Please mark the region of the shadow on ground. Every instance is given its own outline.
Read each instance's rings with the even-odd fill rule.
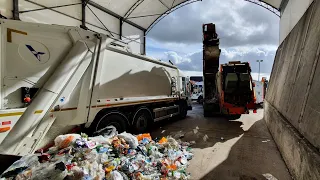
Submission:
[[[217,179],[232,180],[265,180],[269,177],[277,178],[278,180],[282,180],[291,179],[286,167],[276,146],[270,136],[266,136],[265,132],[269,133],[268,132],[264,120],[258,120],[239,138],[231,148],[225,160],[216,166],[215,167],[216,163],[208,163],[207,165],[208,167],[204,176],[201,177],[202,180],[213,180]],[[216,159],[212,159],[209,161],[213,161]],[[271,178],[269,180],[277,180]]]
[[[272,177],[282,180],[289,180],[291,177],[287,170],[286,166],[269,132],[265,123],[261,118],[263,117],[263,109],[258,110],[257,114],[242,115],[240,119],[234,120],[228,120],[222,117],[215,117],[207,118],[203,117],[203,111],[201,105],[194,105],[194,110],[189,112],[187,118],[183,120],[170,120],[154,124],[155,128],[151,133],[153,137],[160,137],[170,135],[176,138],[182,136],[181,141],[194,141],[197,143],[193,146],[194,156],[187,171],[191,173],[191,179],[214,180],[264,180],[268,179],[273,180]]]
[[[218,142],[222,142],[226,141],[235,137],[239,137],[244,131],[241,127],[243,123],[236,120],[228,120],[224,117],[212,117],[204,118],[203,115],[201,106],[198,105],[194,107],[194,110],[189,113],[186,119],[181,120],[177,119],[171,119],[164,121],[156,123],[152,132],[152,137],[156,137],[160,138],[164,136],[171,136],[177,139],[179,138],[183,141],[194,141],[197,143],[192,147],[197,148],[205,148],[214,146]]]

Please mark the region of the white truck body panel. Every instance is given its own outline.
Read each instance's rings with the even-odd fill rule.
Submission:
[[[83,30],[79,28],[62,26],[37,24],[8,20],[0,20],[0,42],[1,65],[0,82],[0,153],[21,154],[31,153],[37,148],[49,142],[61,131],[77,125],[84,124],[88,127],[101,109],[155,102],[172,102],[180,99],[181,91],[185,90],[182,86],[187,84],[181,82],[182,76],[176,67],[147,57],[126,52],[126,47],[121,47],[109,44],[114,40],[103,35],[98,39],[94,33]],[[21,87],[39,88],[35,97],[27,108],[22,101]],[[171,82],[177,83],[176,92],[172,92]],[[27,121],[21,122],[22,118]],[[18,141],[19,143],[11,144]]]
[[[122,100],[119,98],[135,98],[139,97],[158,98],[176,97],[171,95],[171,77],[175,77],[177,79],[179,75],[177,69],[172,66],[160,63],[156,63],[148,59],[140,59],[120,50],[118,52],[114,49],[109,48],[106,51],[104,59],[108,59],[105,61],[103,61],[100,78],[100,84],[99,95],[98,99],[103,100],[113,100],[116,102]]]
[[[264,100],[263,95],[264,97],[263,92],[263,83],[258,81],[254,81],[255,84],[254,91],[256,99],[256,104],[264,103],[263,102]]]

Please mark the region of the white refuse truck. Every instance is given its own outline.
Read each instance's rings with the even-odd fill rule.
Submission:
[[[1,56],[0,91],[0,154],[22,155],[32,153],[55,137],[75,126],[80,126],[95,132],[103,132],[104,128],[108,126],[116,127],[118,131],[132,131],[138,133],[146,131],[152,123],[175,116],[186,117],[187,110],[191,108],[190,99],[189,80],[179,72],[176,66],[138,55],[130,53],[125,44],[106,36],[74,27],[38,24],[9,20],[0,20],[0,52]]]

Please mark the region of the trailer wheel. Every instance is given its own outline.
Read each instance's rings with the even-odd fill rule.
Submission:
[[[109,126],[112,126],[116,128],[118,132],[119,133],[123,132],[127,130],[127,120],[125,116],[119,112],[110,112],[112,113],[108,113],[101,118],[101,119],[97,121],[97,123],[94,128],[95,132],[96,132],[105,128]],[[100,134],[103,134],[104,132],[105,131],[101,131]]]
[[[204,116],[205,117],[210,117],[211,116],[211,112],[204,110],[203,114]]]
[[[235,120],[240,118],[241,116],[241,114],[238,114],[234,115],[227,115],[227,119],[230,120]]]
[[[133,119],[133,123],[132,123],[135,133],[142,133],[147,131],[147,130],[151,125],[153,121],[152,115],[150,110],[146,107],[140,107],[135,113]]]
[[[188,106],[186,102],[184,101],[180,101],[179,106],[179,115],[181,119],[182,119],[186,118],[188,109]]]
[[[203,97],[204,96],[200,95],[197,100],[198,103],[201,104],[203,103]]]

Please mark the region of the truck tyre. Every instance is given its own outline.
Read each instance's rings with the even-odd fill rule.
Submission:
[[[210,117],[211,113],[209,111],[205,111],[204,109],[204,117]]]
[[[140,107],[135,113],[133,119],[133,123],[132,123],[134,130],[135,133],[143,133],[147,131],[150,127],[153,121],[153,118],[150,110],[146,107]]]
[[[95,122],[98,122],[91,125],[93,125],[92,129],[93,127],[94,132],[96,132],[105,128],[109,126],[112,126],[116,128],[118,133],[120,133],[126,131],[127,131],[127,118],[122,113],[118,112],[110,112],[101,117],[100,119]],[[103,134],[107,132],[102,131],[98,134],[104,135]]]
[[[179,115],[181,119],[185,119],[187,115],[188,107],[187,103],[184,101],[180,101],[179,104]]]
[[[203,97],[204,96],[200,95],[197,100],[198,103],[201,104],[203,103]]]
[[[240,118],[241,116],[241,114],[238,114],[234,115],[227,115],[227,119],[230,120],[235,120]]]

